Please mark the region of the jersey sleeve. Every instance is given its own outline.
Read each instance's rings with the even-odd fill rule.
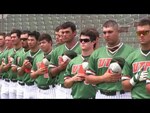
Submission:
[[[96,66],[98,66],[94,63],[96,63],[95,59],[96,60],[93,53],[92,55],[91,53],[91,55],[89,59],[89,69],[87,69],[95,73],[96,73]]]
[[[72,70],[72,62],[70,61],[66,68],[64,75],[64,77],[69,76],[74,76],[71,74]]]
[[[122,76],[128,76],[132,77],[132,67],[131,56],[130,56],[126,58],[126,61],[122,71]]]

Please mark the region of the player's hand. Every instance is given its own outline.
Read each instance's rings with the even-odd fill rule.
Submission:
[[[110,73],[108,69],[103,76],[104,83],[105,82],[116,82],[120,80],[121,78],[121,74],[118,74]]]
[[[143,81],[147,79],[148,73],[147,71],[143,71],[140,76],[139,79],[139,81]]]
[[[32,68],[32,64],[28,61],[30,60],[25,60],[23,64],[24,67],[30,69]]]
[[[40,75],[44,75],[46,71],[46,67],[42,68],[40,68],[37,70],[37,74]]]
[[[77,74],[76,75],[72,77],[73,81],[75,81],[76,82],[85,80],[84,76],[86,75]]]
[[[131,85],[134,86],[137,82],[146,80],[147,76],[148,76],[148,72],[147,71],[143,71],[144,67],[140,68],[139,70],[130,80]]]
[[[65,70],[69,62],[69,60],[64,61],[66,62],[62,61],[59,65],[59,67],[62,69],[60,70]]]
[[[17,72],[17,66],[15,65],[14,66],[13,65],[11,69],[13,72]]]

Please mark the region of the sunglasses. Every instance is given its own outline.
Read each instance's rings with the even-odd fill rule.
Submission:
[[[144,36],[148,34],[150,31],[150,30],[147,30],[143,31],[138,31],[135,33],[139,36],[141,36],[141,34]]]
[[[79,41],[82,43],[83,40],[85,43],[92,41],[89,39],[79,39]]]
[[[21,41],[27,41],[29,39],[25,38],[20,38]]]

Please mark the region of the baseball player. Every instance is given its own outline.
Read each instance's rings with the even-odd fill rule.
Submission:
[[[123,69],[122,83],[124,90],[129,91],[131,91],[132,97],[132,99],[150,99],[150,94],[146,91],[146,87],[148,91],[149,89],[149,79],[147,79],[149,75],[148,74],[148,69],[150,66],[150,20],[148,19],[143,19],[139,21],[136,28],[137,37],[139,41],[140,45],[140,48],[135,51],[129,55],[127,59],[126,58],[126,63]]]
[[[9,67],[10,69],[11,64],[12,63],[8,62],[8,56],[11,55],[11,51],[13,50],[12,47],[13,49],[12,39],[11,41],[11,36],[8,32],[8,34],[6,34],[5,39],[5,43],[7,47],[8,48],[4,51],[3,55],[3,59],[1,67],[2,77],[3,78],[1,90],[1,98],[4,99],[9,99],[9,86],[8,71]]]
[[[110,64],[112,58],[116,57],[120,57],[125,59],[134,49],[128,45],[126,45],[120,41],[119,36],[119,27],[117,23],[113,20],[107,20],[103,25],[103,36],[106,42],[106,46],[101,47],[93,52],[89,60],[89,70],[91,73],[91,75],[87,76],[85,79],[86,82],[91,84],[95,84],[98,90],[96,94],[96,99],[120,99],[131,98],[130,92],[124,92],[123,88],[122,90],[121,80],[120,82],[121,77],[121,73],[110,73],[108,70],[108,68]]]
[[[96,44],[94,48],[94,49],[98,49],[100,46],[100,38],[101,38],[99,34],[99,33],[96,28],[88,28],[89,30],[95,33],[96,37]]]
[[[19,69],[20,65],[21,67],[20,62],[23,62],[22,58],[24,57],[25,53],[29,51],[29,47],[27,42],[29,34],[30,34],[30,31],[26,30],[25,30],[23,31],[22,32],[20,38],[20,39],[22,43],[22,47],[24,48],[24,52],[21,54],[20,55],[20,59],[17,65],[16,66],[17,69]],[[23,99],[24,95],[24,87],[25,85],[23,81],[22,82],[23,76],[18,76],[18,73],[17,74],[17,84],[18,82],[17,87],[17,91],[16,98],[19,99]],[[16,71],[18,72],[18,70]]]
[[[13,52],[11,56],[8,56],[8,61],[11,62],[12,62],[10,71],[9,72],[9,80],[10,78],[9,87],[9,98],[12,99],[16,99],[17,89],[17,66],[19,62],[21,57],[25,52],[24,51],[24,47],[23,49],[22,44],[20,39],[21,31],[19,29],[13,29],[11,32],[11,36],[12,42],[14,46],[14,48],[12,52]]]
[[[93,86],[90,84],[86,84],[84,81],[84,76],[88,76],[86,74],[86,70],[88,67],[88,61],[89,57],[94,50],[95,45],[96,43],[96,39],[97,37],[95,33],[89,28],[87,29],[86,29],[81,32],[79,42],[80,40],[80,46],[82,50],[82,51],[81,55],[79,55],[72,60],[71,60],[67,66],[66,71],[64,75],[64,86],[68,88],[72,88],[72,92],[71,93],[74,99],[93,99],[95,98],[96,90],[95,86]]]
[[[56,47],[64,43],[62,39],[62,30],[61,25],[60,25],[56,27],[55,30],[55,36],[56,46],[55,44]]]
[[[0,33],[0,91],[1,93],[2,80],[3,82],[2,77],[2,72],[1,67],[3,60],[4,55],[4,51],[7,49],[5,45],[5,33]],[[1,99],[1,95],[0,97]]]
[[[51,77],[56,77],[56,85],[55,89],[56,93],[56,98],[59,99],[72,98],[71,95],[71,89],[68,89],[63,87],[64,77],[63,77],[66,67],[68,63],[68,59],[67,61],[63,61],[62,59],[62,55],[65,51],[70,50],[72,50],[76,52],[77,53],[81,53],[81,48],[79,46],[79,41],[78,43],[76,36],[75,38],[76,34],[76,27],[74,23],[70,22],[66,22],[62,24],[63,40],[65,43],[61,45],[56,48],[55,49],[52,53],[51,56],[51,61],[50,59],[51,66],[49,68],[49,73]]]
[[[33,67],[33,71],[30,75],[34,80],[35,78],[35,83],[36,83],[38,88],[37,93],[37,98],[40,99],[54,99],[55,97],[55,92],[53,86],[55,85],[53,85],[55,81],[55,79],[49,77],[48,72],[48,67],[51,56],[52,50],[52,39],[50,35],[48,34],[42,34],[39,39],[40,43],[40,47],[44,53],[40,55],[36,61],[36,65],[34,66]]]
[[[35,80],[30,77],[30,73],[32,72],[32,67],[33,69],[36,64],[36,61],[41,58],[41,54],[43,54],[43,53],[39,47],[39,40],[38,42],[40,34],[40,33],[36,31],[34,31],[30,33],[28,39],[28,45],[30,49],[24,56],[25,57],[21,59],[23,60],[22,66],[20,63],[21,67],[18,70],[18,74],[19,76],[23,76],[22,80],[25,85],[24,88],[24,97],[22,98],[27,99],[36,99],[37,97],[37,85],[35,84]]]

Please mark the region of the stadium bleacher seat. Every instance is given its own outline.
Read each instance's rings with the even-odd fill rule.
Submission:
[[[75,23],[77,27],[77,31],[78,35],[85,27],[95,27],[101,34],[102,32],[102,24],[109,19],[113,19],[117,21],[118,22],[120,26],[127,26],[129,27],[129,31],[126,33],[121,33],[121,38],[122,38],[124,42],[129,42],[130,40],[133,45],[134,46],[138,46],[136,41],[133,44],[133,40],[134,42],[136,36],[135,32],[135,28],[134,23],[138,21],[143,18],[148,17],[150,16],[150,14],[5,14],[5,18],[4,18],[1,31],[8,32],[9,32],[13,29],[12,28],[16,27],[23,30],[27,29],[30,30],[38,30],[41,32],[45,32],[50,33],[54,38],[54,31],[55,27],[56,27],[64,22],[69,21],[71,21]],[[105,40],[101,39],[101,43],[104,43],[104,41]],[[0,22],[2,22],[1,19],[0,17]]]

